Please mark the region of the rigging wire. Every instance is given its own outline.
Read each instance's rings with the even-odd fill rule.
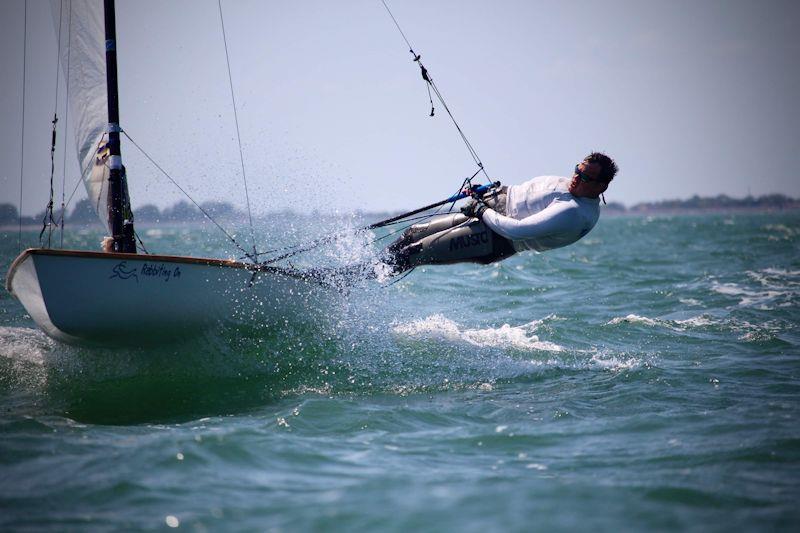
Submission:
[[[403,280],[404,279],[414,271],[416,267],[412,267],[404,273],[398,278],[384,285],[382,285],[382,288],[387,288]]]
[[[453,196],[455,196],[465,188],[472,188],[472,180],[481,172],[491,181],[476,151],[466,136],[447,105],[441,93],[421,61],[421,55],[416,54],[408,39],[385,1],[380,0],[408,46],[415,62],[419,63],[422,76],[427,83],[429,95],[432,88],[438,99],[447,112],[478,168],[472,176],[464,179],[459,188]],[[334,242],[345,235],[340,233],[331,235],[313,240],[305,245],[301,244],[270,251],[263,253],[286,252],[278,256],[268,259],[262,262],[267,264],[286,259],[303,252],[309,251],[322,245]],[[434,212],[411,219],[406,217],[394,218],[356,230],[355,233],[364,232],[370,229],[409,222],[411,223],[397,230],[372,240],[371,243],[381,240],[405,230],[413,225],[415,220],[428,219],[438,215],[445,204],[440,204]],[[433,103],[431,98],[431,112],[430,117],[434,115]],[[450,205],[448,212],[452,212],[455,200]]]
[[[40,245],[45,231],[48,231],[48,248],[51,248],[51,242],[53,226],[55,222],[53,215],[54,199],[54,187],[53,183],[55,168],[55,154],[57,138],[57,128],[58,118],[57,114],[58,106],[59,74],[59,69],[61,61],[61,36],[63,13],[63,0],[60,1],[59,8],[59,24],[57,36],[58,41],[57,50],[57,57],[55,75],[55,88],[54,111],[52,123],[52,128],[50,154],[51,163],[49,200],[46,207],[42,222],[42,229],[39,236]]]
[[[255,261],[258,254],[256,247],[256,243],[247,184],[243,154],[237,110],[231,74],[227,43],[221,0],[218,0],[218,5],[224,45],[229,82],[237,135],[237,139],[242,171],[246,200],[254,258],[250,258]]]
[[[478,167],[478,173],[482,172],[490,182],[491,180],[477,152],[469,140],[446,103],[446,101],[421,60],[421,54],[417,54],[414,50],[412,45],[400,26],[397,20],[388,6],[385,0],[381,0],[381,2],[394,23],[405,42],[408,46],[414,62],[418,63],[422,77],[427,84],[429,96],[429,99],[431,88],[444,108],[454,125],[472,158]],[[430,116],[434,116],[433,102],[431,97],[431,111]]]
[[[76,181],[75,185],[69,197],[66,201],[66,205],[62,203],[63,206],[59,222],[62,228],[62,247],[63,245],[63,231],[65,216],[65,210],[70,204],[81,183],[83,175],[81,173]]]
[[[150,255],[150,253],[146,248],[141,238],[140,238],[138,233],[134,230],[134,234],[135,238],[138,242],[145,254]]]
[[[295,255],[309,251],[323,245],[332,243],[351,234],[346,232],[329,234],[307,242],[272,250],[257,255],[264,255],[268,253],[286,252],[278,256],[266,259],[260,264],[269,264],[289,258]],[[444,205],[451,204],[450,211],[458,199],[451,202],[447,201],[422,208],[355,229],[353,233],[357,234],[382,227],[408,222],[410,217],[430,209],[437,208],[432,212],[415,219],[428,219],[436,216]],[[472,176],[465,178],[456,192],[452,197],[457,196],[481,170],[479,168]],[[413,225],[413,222],[400,229],[373,240],[370,244],[406,229]]]
[[[249,252],[226,230],[198,203],[190,196],[188,192],[184,189],[134,140],[130,136],[125,130],[120,131],[147,159],[189,199],[201,212],[208,219],[249,259],[256,264],[257,256]]]
[[[70,204],[82,181],[84,176],[88,173],[90,168],[94,163],[94,159],[89,159],[89,160],[85,168],[80,172],[70,195],[63,208],[59,222],[62,228],[62,241],[63,239],[63,229],[65,217],[65,210]],[[96,151],[99,146],[105,142],[105,135],[103,135],[94,150]]]
[[[24,152],[25,136],[25,106],[26,84],[27,38],[27,26],[28,0],[25,0],[24,7],[23,54],[22,98],[21,154],[20,159],[20,181],[19,204],[18,216],[19,220],[18,241],[18,250],[21,251],[22,231],[22,213],[23,191]]]
[[[66,169],[67,150],[66,147],[66,133],[68,124],[70,77],[71,44],[72,30],[71,22],[72,20],[72,1],[69,0],[69,7],[67,41],[67,58],[65,82],[65,101],[64,120],[65,144],[62,167],[62,191],[60,224],[60,247],[63,248],[65,211],[66,207],[65,201]]]
[[[67,18],[67,73],[64,77],[64,111],[64,131],[66,133],[69,122],[69,82],[70,62],[72,55],[72,0],[69,1],[69,15]],[[61,231],[61,248],[64,248],[64,210],[68,207],[64,202],[64,197],[66,192],[67,178],[67,139],[65,133],[64,140],[64,157],[62,158],[61,173],[61,217],[60,221]],[[71,194],[69,199],[72,200]]]

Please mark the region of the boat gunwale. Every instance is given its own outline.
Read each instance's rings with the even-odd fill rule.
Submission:
[[[278,274],[291,278],[307,281],[314,281],[302,272],[275,266],[253,263],[245,263],[231,259],[223,259],[151,254],[139,254],[82,250],[73,250],[38,248],[28,248],[20,253],[10,265],[6,278],[5,287],[8,292],[12,294],[12,280],[19,265],[30,256],[39,255],[109,259],[118,259],[129,260],[133,259],[188,264],[194,264],[247,270],[254,273],[263,272]]]

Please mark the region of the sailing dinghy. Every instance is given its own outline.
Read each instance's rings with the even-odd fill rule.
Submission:
[[[117,83],[115,12],[113,0],[74,0],[69,2],[71,30],[68,45],[62,51],[62,65],[70,88],[69,103],[84,184],[101,220],[113,238],[105,252],[38,248],[24,250],[12,264],[6,277],[6,289],[19,300],[38,326],[50,336],[64,342],[80,344],[136,344],[173,340],[195,335],[223,321],[251,313],[278,323],[300,316],[317,307],[311,300],[330,290],[297,270],[259,263],[251,256],[252,262],[178,256],[137,254],[124,167],[122,163]],[[60,25],[59,4],[53,1],[55,24]]]
[[[6,278],[6,289],[19,300],[43,332],[56,339],[75,344],[126,344],[159,343],[196,336],[221,323],[247,321],[281,326],[314,316],[314,312],[325,308],[330,296],[362,278],[372,265],[367,263],[339,269],[318,268],[303,270],[275,264],[343,237],[337,232],[306,243],[267,252],[277,254],[260,261],[258,250],[247,251],[204,210],[200,210],[223,231],[250,262],[230,260],[138,253],[125,171],[122,163],[118,98],[114,0],[72,0],[68,3],[70,26],[68,45],[60,51],[65,75],[81,173],[89,197],[110,236],[105,239],[103,252],[41,248],[26,249],[13,261]],[[446,111],[477,167],[473,175],[464,179],[454,195],[441,201],[359,228],[359,232],[427,219],[436,215],[442,207],[470,196],[479,198],[501,185],[492,181],[474,149],[447,106],[437,86],[404,35],[385,2],[381,1],[405,40],[428,88],[433,117],[433,94]],[[61,28],[61,7],[58,0],[51,0],[56,27]],[[479,173],[489,179],[487,186],[471,183]],[[52,197],[48,207],[52,220]]]

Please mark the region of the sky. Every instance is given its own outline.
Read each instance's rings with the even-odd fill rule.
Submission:
[[[605,198],[626,204],[722,193],[737,197],[777,193],[800,197],[800,180],[792,169],[800,144],[800,60],[800,2],[720,0],[684,1],[386,0],[402,28],[424,62],[491,177],[512,185],[539,175],[570,175],[576,162],[593,150],[607,151],[622,169]],[[447,197],[477,168],[440,103],[431,118],[426,87],[404,41],[379,0],[295,1],[221,0],[249,197],[254,214],[283,209],[334,211],[391,211],[409,209]],[[224,200],[243,208],[246,201],[217,0],[117,0],[121,126],[197,201]],[[57,45],[49,1],[28,0],[24,146],[22,136],[24,0],[0,1],[0,202],[18,204],[22,171],[22,213],[42,212],[47,202],[50,170],[50,124],[55,108],[64,121],[64,82],[60,75],[56,101]],[[184,198],[131,143],[122,144],[133,206],[151,203],[164,207]],[[56,204],[60,202],[63,176],[67,197],[75,186],[78,172],[72,136],[59,129],[55,185]]]

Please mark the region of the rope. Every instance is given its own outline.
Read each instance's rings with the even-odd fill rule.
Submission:
[[[62,202],[62,209],[61,216],[59,222],[62,228],[62,247],[63,245],[63,231],[65,215],[65,210],[70,204],[76,192],[79,187],[82,180],[83,174],[81,174],[78,178],[74,187],[71,194],[64,205]]]
[[[405,41],[409,48],[409,49],[413,49],[413,48],[399,24],[386,3],[385,0],[380,0],[400,33]]]
[[[67,42],[69,43],[67,49],[67,60],[65,82],[65,90],[64,131],[67,131],[68,122],[69,100],[69,89],[70,87],[69,80],[71,53],[71,36],[72,4],[71,0],[69,4],[68,29],[68,35]],[[65,209],[66,209],[65,196],[66,164],[67,155],[66,144],[65,146],[62,168],[62,195],[60,225],[60,247],[63,248]],[[69,200],[71,201],[74,190]]]
[[[413,272],[413,270],[417,267],[412,267],[398,278],[394,280],[389,283],[382,286],[382,288],[387,288],[401,281]]]
[[[58,70],[60,65],[61,51],[61,35],[63,12],[63,0],[59,3],[59,22],[58,35],[57,56],[55,76],[55,88],[54,111],[52,123],[52,128],[50,154],[51,163],[49,200],[46,207],[42,222],[42,229],[39,235],[40,245],[45,231],[48,230],[48,248],[51,248],[52,229],[55,222],[53,215],[54,197],[54,188],[53,183],[55,167],[54,157],[56,148],[58,115],[57,117],[58,101],[59,77]]]
[[[48,248],[51,248],[52,224],[56,222],[53,220],[53,201],[54,191],[53,187],[54,167],[54,157],[56,145],[56,130],[58,119],[55,113],[52,122],[52,129],[50,155],[51,161],[50,184],[50,194],[49,198],[42,221],[42,228],[39,235],[40,246],[41,244],[43,235],[45,231],[49,229],[48,234]]]
[[[19,219],[18,242],[18,251],[21,251],[22,245],[22,212],[23,190],[24,155],[25,133],[25,101],[26,89],[27,31],[27,24],[28,2],[29,1],[25,0],[24,7],[23,53],[23,65],[22,88],[22,122],[21,131],[20,182],[19,205],[18,215]]]
[[[257,257],[258,253],[256,248],[256,244],[250,203],[244,163],[243,154],[237,110],[232,81],[225,28],[223,14],[221,4],[221,0],[218,0],[218,5],[224,45],[229,82],[237,135],[237,139],[243,178],[250,230],[254,257]],[[253,262],[256,259],[252,258]]]
[[[435,217],[444,205],[450,204],[449,213],[458,199],[451,201],[439,202],[371,224],[355,230],[355,234],[379,228],[406,222]],[[324,236],[308,242],[260,253],[259,255],[264,255],[268,253],[286,252],[279,256],[267,259],[260,264],[268,264],[273,263],[336,241],[350,234],[341,232]],[[471,180],[480,172],[480,168],[476,173],[469,177],[464,179],[458,190],[450,197],[456,197],[468,183],[471,189]],[[405,230],[413,224],[413,222],[398,230],[373,240],[370,244]],[[412,216],[433,208],[437,209],[433,212],[410,220]]]
[[[405,42],[408,46],[414,62],[418,63],[422,77],[427,85],[429,98],[431,102],[431,110],[430,117],[434,116],[434,112],[433,103],[430,92],[431,88],[446,111],[454,125],[472,158],[478,167],[478,173],[482,172],[490,182],[491,179],[486,171],[482,162],[473,146],[470,142],[447,105],[443,96],[430,75],[428,70],[421,61],[421,54],[417,54],[387,4],[385,0],[381,0],[381,2],[394,23]]]
[[[123,130],[122,132],[129,141],[174,185],[200,210],[202,214],[214,224],[246,257],[255,263],[257,259],[255,255],[245,250],[228,231],[227,231],[204,209],[190,196],[188,192],[184,189],[140,146],[131,138],[127,132]]]
[[[134,229],[134,235],[135,237],[145,254],[150,255],[149,251],[146,248],[143,242],[136,231]]]
[[[454,197],[463,190],[465,186],[472,188],[472,180],[481,172],[491,181],[476,151],[466,136],[447,105],[440,91],[431,78],[427,69],[421,61],[421,56],[415,53],[411,44],[387,4],[385,0],[381,0],[381,2],[408,46],[415,62],[419,64],[422,76],[427,85],[429,97],[431,104],[431,117],[434,113],[431,89],[436,94],[437,98],[446,110],[478,168],[471,177],[464,179]],[[315,239],[304,244],[300,244],[259,253],[254,249],[254,257],[274,253],[285,252],[277,256],[265,260],[258,264],[265,265],[287,259],[295,255],[312,250],[320,246],[334,242],[346,234],[342,233],[334,233]],[[373,229],[390,225],[409,222],[408,218],[428,209],[438,208],[434,212],[412,219],[412,223],[396,231],[375,239],[372,243],[406,229],[412,225],[414,220],[426,219],[437,215],[445,204],[451,204],[447,212],[451,212],[457,200],[450,202],[444,202],[431,205],[355,230],[356,234]],[[228,63],[229,77],[230,81],[230,67]],[[222,18],[221,5],[220,5],[220,15]],[[224,36],[224,27],[223,23],[223,38]],[[231,92],[233,93],[231,82]]]

